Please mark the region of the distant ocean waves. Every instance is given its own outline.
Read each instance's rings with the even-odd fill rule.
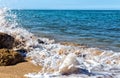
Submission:
[[[12,12],[16,14],[18,18],[17,20],[20,25],[25,28],[31,32],[35,34],[43,37],[47,37],[55,39],[57,41],[65,41],[78,43],[87,45],[91,47],[96,47],[104,49],[111,50],[119,52],[120,50],[120,11],[115,10],[113,11],[104,10],[98,11],[94,10],[84,10],[86,11],[78,10],[13,10]]]

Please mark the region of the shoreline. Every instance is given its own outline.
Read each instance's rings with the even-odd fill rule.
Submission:
[[[23,76],[25,76],[25,74],[33,73],[37,72],[35,73],[41,72],[42,67],[34,65],[31,61],[30,63],[31,60],[29,59],[25,59],[28,61],[26,62],[18,63],[18,64],[10,66],[2,66],[0,67],[1,71],[0,69],[0,74],[1,78],[9,78],[7,77],[12,78],[28,78]],[[74,43],[70,42],[60,42],[55,44],[59,44],[65,46],[79,47],[85,49],[89,48],[87,46]],[[98,51],[93,49],[93,53],[91,55],[93,54],[95,58],[97,55],[97,57],[101,57],[100,56],[102,52],[98,50]],[[59,51],[61,55],[62,53],[63,55],[64,51],[67,51],[65,49],[62,49]],[[78,52],[74,52],[79,55],[79,51]],[[104,55],[107,55],[108,57],[109,53],[108,52],[108,56],[107,54]],[[78,73],[77,75],[79,75]],[[111,53],[110,54],[111,56]]]
[[[97,41],[93,43],[89,43],[88,41],[88,43],[83,41],[82,43],[82,41],[80,42],[72,40],[73,39],[69,40],[67,39],[62,36],[62,38],[59,34],[59,36],[46,34],[44,33],[39,33],[41,35],[37,35],[39,34],[37,33],[31,32],[37,37],[46,38],[50,40],[54,40],[56,44],[57,43],[64,43],[62,42],[69,43],[78,44],[89,47],[90,48],[98,48],[102,50],[107,50],[115,52],[120,52],[119,45],[117,46],[113,45],[115,46],[111,45],[113,46],[106,44],[93,44],[96,43]],[[110,42],[109,44],[111,44]],[[61,39],[60,40],[60,38],[61,38]]]
[[[14,65],[6,66],[0,66],[0,78],[9,78],[7,77],[12,78],[28,78],[23,75],[30,73],[35,73],[36,72],[37,73],[41,71],[42,67],[40,66],[35,65],[30,61],[32,60],[28,58],[27,60],[27,56],[26,59],[26,61],[24,62],[18,63]],[[79,47],[77,46],[84,48],[88,47],[83,45],[82,45],[70,42],[58,42],[62,45],[66,46],[70,46]]]

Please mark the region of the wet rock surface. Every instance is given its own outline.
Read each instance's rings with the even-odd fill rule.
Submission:
[[[15,51],[7,49],[0,49],[0,66],[4,66],[13,65],[17,63],[25,61],[24,60],[24,59],[21,54]]]
[[[12,50],[13,48],[19,45],[20,45],[20,41],[16,40],[15,39],[14,37],[5,33],[0,32],[0,66],[5,66],[17,64],[17,63],[25,61],[24,60],[23,55],[19,52],[16,50],[17,51]],[[20,49],[19,51],[21,51]]]
[[[45,42],[39,39],[38,40],[39,45],[40,44],[44,44]]]
[[[0,32],[0,49],[4,48],[11,49],[13,48],[14,43],[15,39],[11,36],[7,34],[3,33]]]

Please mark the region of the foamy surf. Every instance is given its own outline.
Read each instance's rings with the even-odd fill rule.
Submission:
[[[15,50],[20,48],[27,49],[28,53],[27,52],[27,57],[29,57],[33,60],[31,62],[36,65],[38,65],[42,67],[42,71],[41,69],[40,72],[36,73],[30,73],[25,75],[26,77],[31,78],[100,78],[98,77],[105,78],[119,78],[120,76],[120,53],[115,53],[117,52],[103,50],[96,48],[89,48],[85,47],[77,46],[61,45],[60,43],[55,43],[54,40],[50,40],[46,38],[42,38],[38,37],[33,34],[29,32],[25,29],[21,27],[19,27],[19,22],[18,24],[15,20],[17,19],[15,14],[11,14],[9,10],[5,8],[1,8],[0,11],[0,32],[2,32],[6,33],[15,37],[15,39],[21,41],[22,43],[14,48]],[[40,40],[44,42],[45,43],[39,43],[38,39],[39,40]],[[9,19],[6,18],[9,17]]]

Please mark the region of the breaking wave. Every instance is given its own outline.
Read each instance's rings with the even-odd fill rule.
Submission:
[[[27,49],[27,56],[25,57],[29,57],[33,60],[31,62],[36,65],[38,65],[42,67],[42,70],[38,73],[30,73],[25,75],[26,77],[33,78],[61,78],[59,77],[68,78],[73,78],[71,77],[78,78],[95,78],[99,77],[104,78],[119,78],[120,76],[120,55],[119,51],[118,53],[112,51],[106,50],[102,50],[98,48],[90,48],[85,46],[77,45],[78,46],[69,44],[67,45],[65,44],[55,43],[54,40],[50,40],[46,38],[44,38],[38,37],[31,33],[25,29],[19,26],[19,23],[15,21],[17,19],[16,15],[11,13],[9,9],[5,8],[1,8],[0,11],[0,32],[3,32],[8,34],[12,36],[17,40],[21,41],[22,43],[22,45],[20,45],[14,48],[15,50],[18,49],[22,48]]]

